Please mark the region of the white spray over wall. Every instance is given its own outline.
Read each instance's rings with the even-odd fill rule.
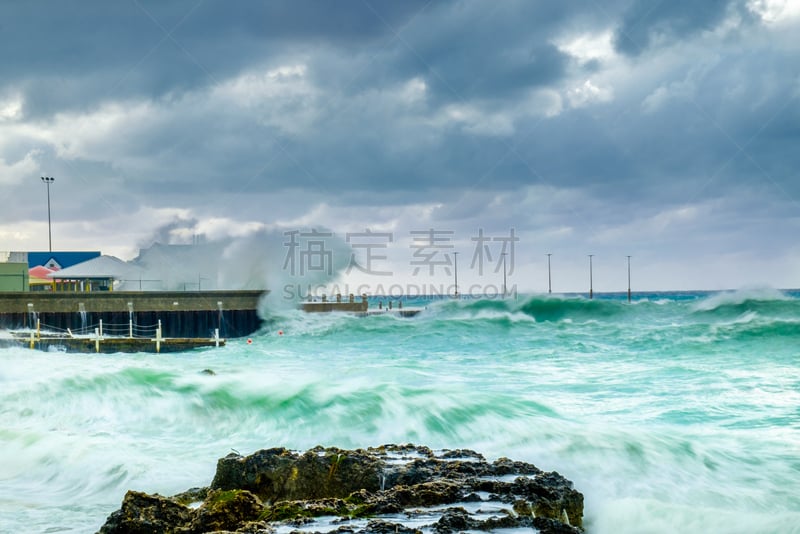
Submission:
[[[122,289],[162,290],[269,289],[271,294],[264,300],[264,305],[271,309],[294,309],[302,295],[293,291],[289,299],[285,287],[318,287],[331,283],[349,264],[353,250],[339,237],[326,229],[262,228],[240,236],[224,236],[210,241],[194,234],[191,245],[173,231],[180,224],[171,222],[168,231],[161,229],[154,234],[155,241],[141,249],[139,256],[133,261],[142,268],[140,280],[127,280]],[[196,221],[185,221],[187,225]]]

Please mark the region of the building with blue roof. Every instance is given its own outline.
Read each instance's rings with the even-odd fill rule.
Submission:
[[[28,267],[43,266],[52,269],[64,269],[101,256],[101,251],[46,251],[42,252],[27,252]]]

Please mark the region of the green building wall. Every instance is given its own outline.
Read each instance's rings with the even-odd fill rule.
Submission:
[[[0,292],[6,292],[29,291],[28,267],[27,263],[0,263]]]

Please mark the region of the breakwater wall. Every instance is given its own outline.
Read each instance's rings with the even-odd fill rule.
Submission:
[[[43,328],[66,331],[81,332],[91,329],[102,321],[107,332],[116,327],[123,331],[131,325],[135,328],[145,328],[161,323],[163,337],[212,337],[215,329],[219,329],[219,336],[230,338],[247,336],[257,330],[263,323],[257,312],[259,300],[269,292],[262,290],[219,290],[215,291],[103,292],[10,292],[0,293],[0,329],[13,329],[36,328],[38,319]]]

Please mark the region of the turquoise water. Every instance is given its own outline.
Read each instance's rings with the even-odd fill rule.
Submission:
[[[595,533],[800,533],[800,292],[751,290],[716,294],[690,293],[636,294],[631,305],[623,295],[577,296],[521,296],[511,300],[415,301],[426,310],[411,320],[386,315],[360,318],[336,314],[305,315],[295,311],[271,312],[268,326],[251,340],[232,340],[227,347],[180,354],[103,355],[48,353],[13,348],[0,350],[0,532],[95,532],[129,489],[170,494],[211,482],[217,459],[234,449],[244,454],[273,445],[304,449],[317,445],[362,447],[392,442],[412,442],[438,448],[472,448],[493,459],[504,455],[563,473],[585,495],[587,531]]]

